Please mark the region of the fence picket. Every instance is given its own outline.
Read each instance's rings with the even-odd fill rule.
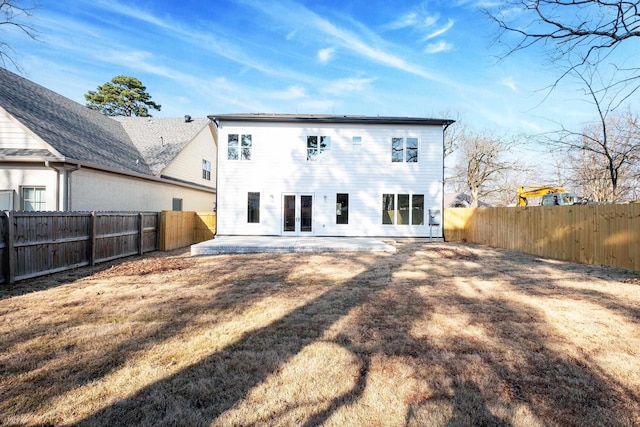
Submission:
[[[640,271],[640,204],[620,204],[618,205],[585,205],[512,208],[446,208],[444,212],[444,225],[445,239],[449,241],[466,241],[515,250],[540,256],[597,265],[606,265]]]

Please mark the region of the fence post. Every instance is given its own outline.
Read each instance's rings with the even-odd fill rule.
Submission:
[[[160,215],[159,220],[158,229],[159,227],[158,234],[159,238],[158,245],[160,251],[166,251],[166,238],[167,216],[167,212],[163,210],[158,214]]]
[[[155,235],[156,233],[155,245],[154,250],[159,250],[160,248],[160,227],[162,215],[162,211],[158,211],[156,215],[156,226]]]
[[[12,284],[15,282],[16,268],[17,268],[16,261],[17,263],[16,257],[14,253],[15,235],[15,230],[13,224],[13,214],[10,210],[6,212],[7,218],[7,234],[6,232],[7,239],[6,248],[7,252],[6,263],[6,280],[8,284]]]
[[[138,255],[143,255],[144,253],[144,216],[142,212],[138,212],[138,237],[139,243],[138,248]]]
[[[95,211],[92,211],[90,218],[90,257],[89,261],[91,266],[95,266],[96,254],[96,245],[97,241],[96,237],[97,227],[97,216]]]
[[[9,260],[8,237],[8,211],[0,211],[0,225],[3,229],[0,230],[0,235],[4,238],[0,241],[0,245],[2,245],[3,251],[2,259],[0,259],[1,270],[3,273],[3,277],[1,282],[9,283]],[[7,217],[6,226],[4,224],[6,223],[1,218],[5,216]]]

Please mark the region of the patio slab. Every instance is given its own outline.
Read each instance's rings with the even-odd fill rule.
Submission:
[[[339,252],[343,251],[396,252],[395,247],[376,238],[358,237],[293,237],[271,236],[218,236],[214,239],[191,245],[191,255],[203,255],[245,253],[279,253],[302,252]]]

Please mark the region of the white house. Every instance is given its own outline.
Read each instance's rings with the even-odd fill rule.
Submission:
[[[208,116],[216,124],[218,149],[218,170],[217,229],[219,235],[361,236],[398,237],[443,237],[440,218],[443,206],[443,138],[445,129],[454,121],[443,119],[322,115],[243,114],[223,114]]]
[[[87,211],[91,210],[128,211],[191,210],[210,211],[214,209],[216,198],[215,172],[216,152],[213,123],[207,118],[111,118],[101,114],[0,67],[0,210]]]

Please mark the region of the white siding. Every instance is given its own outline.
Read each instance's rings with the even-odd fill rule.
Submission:
[[[0,148],[12,148],[35,149],[50,149],[50,147],[31,135],[17,122],[11,118],[11,117],[5,110],[0,107]]]
[[[205,186],[215,188],[216,149],[213,134],[213,124],[209,124],[186,146],[162,172],[162,175]],[[202,179],[202,160],[208,160],[211,164],[211,180]]]
[[[24,166],[18,168],[14,167],[0,165],[0,191],[9,190],[15,191],[13,199],[14,203],[13,209],[17,210],[21,210],[21,187],[45,187],[45,191],[46,203],[45,210],[56,210],[59,208],[56,203],[57,195],[57,173],[50,169],[40,167]]]
[[[442,209],[442,184],[443,166],[441,126],[337,125],[309,126],[303,127],[293,124],[237,123],[221,123],[218,133],[219,143],[217,225],[219,234],[240,235],[282,235],[282,198],[284,193],[305,193],[314,195],[314,207],[313,236],[429,236],[428,209]],[[382,197],[384,193],[401,194],[425,194],[425,225],[382,225]],[[392,137],[417,137],[419,141],[418,163],[391,163],[391,141]],[[227,134],[252,134],[252,161],[227,160]],[[325,161],[307,162],[306,143],[308,135],[331,136],[330,157]],[[247,224],[247,192],[261,192],[260,224]],[[336,193],[349,193],[349,225],[336,225]],[[352,136],[360,136],[362,140],[360,148],[353,145]],[[440,227],[434,227],[432,231],[434,237],[442,236]]]
[[[169,184],[155,182],[83,168],[71,174],[71,202],[70,210],[81,211],[109,211],[113,210],[122,211],[151,211],[172,210],[172,204],[173,198],[183,199],[182,209],[186,211],[211,211],[214,207],[216,195],[211,193]]]

